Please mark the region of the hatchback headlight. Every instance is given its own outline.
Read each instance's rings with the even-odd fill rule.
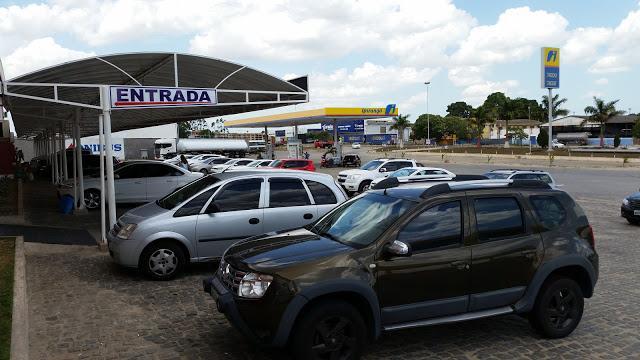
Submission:
[[[134,230],[136,229],[137,225],[135,224],[125,224],[119,231],[117,235],[118,238],[125,239],[129,239]]]
[[[273,276],[269,275],[254,273],[247,273],[240,282],[238,289],[238,296],[246,298],[261,298],[265,293],[273,280]]]
[[[622,202],[622,203],[624,206],[628,206],[629,204],[629,200],[626,198],[624,198]]]

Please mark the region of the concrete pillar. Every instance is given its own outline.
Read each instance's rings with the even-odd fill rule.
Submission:
[[[269,142],[268,130],[267,126],[265,126],[264,129],[265,152],[265,158],[270,159],[274,158],[273,157],[273,150],[274,152],[273,145]]]
[[[104,140],[104,136],[103,115],[99,115],[99,127],[98,125],[99,131],[100,162],[100,170],[99,174],[100,180],[100,202],[101,224],[101,237],[100,241],[102,246],[106,245],[106,224],[105,191],[105,157]]]
[[[59,175],[57,147],[57,142],[55,128],[51,128],[51,136],[52,158],[52,164],[54,177],[53,184],[58,183],[59,179]]]
[[[78,209],[81,210],[85,209],[84,196],[83,168],[82,157],[81,131],[80,128],[80,119],[81,113],[80,108],[76,109],[76,114],[74,124],[76,131],[76,146],[75,148],[77,164],[77,179],[79,186],[78,192],[78,196],[79,202]]]
[[[334,146],[336,149],[336,155],[334,161],[335,165],[341,165],[342,157],[342,146],[339,140],[337,123],[337,119],[333,119],[333,128]]]
[[[64,124],[65,123],[61,122],[60,127],[60,140],[62,155],[63,178],[63,180],[67,181],[69,177],[68,172],[68,163],[66,154],[65,133]]]
[[[103,127],[105,144],[106,168],[107,198],[106,196],[109,212],[109,230],[115,225],[117,220],[116,215],[115,187],[114,180],[113,157],[111,127],[111,112],[109,100],[109,88],[103,85],[101,95],[101,103],[103,111]]]
[[[293,128],[293,137],[295,140],[296,147],[295,150],[295,157],[296,159],[300,159],[302,157],[300,153],[300,147],[298,141],[298,129],[297,125],[294,125]]]
[[[73,157],[72,155],[73,165],[72,163],[73,178],[74,204],[75,202],[74,208],[77,210],[79,207],[79,203],[77,183],[77,153],[76,149],[77,145],[77,137],[76,130],[75,126],[72,126],[72,131]]]

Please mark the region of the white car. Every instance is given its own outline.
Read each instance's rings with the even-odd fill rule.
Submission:
[[[204,160],[191,163],[189,163],[189,170],[193,172],[200,172],[206,175],[206,174],[210,173],[212,167],[218,165],[223,164],[232,159],[224,157],[211,157]]]
[[[362,192],[367,191],[370,187],[373,180],[380,178],[384,178],[386,174],[407,167],[422,167],[423,165],[412,159],[385,159],[383,158],[370,161],[358,169],[345,170],[340,172],[337,179],[338,183],[349,193]]]
[[[353,142],[351,146],[352,148],[353,149],[359,149],[361,148],[361,144],[356,142],[354,142],[354,144]]]
[[[150,160],[142,160],[138,161],[127,161],[120,164],[114,171],[115,195],[116,203],[144,203],[162,198],[176,189],[203,176],[203,173],[193,173],[172,164]],[[85,206],[89,209],[97,209],[100,205],[100,177],[90,178],[84,178],[85,198]]]
[[[381,181],[387,178],[397,178],[400,183],[432,179],[438,179],[449,180],[453,179],[456,175],[446,169],[429,167],[409,167],[407,168],[400,169],[381,178],[374,179],[370,186],[374,186]]]
[[[255,160],[245,165],[239,165],[235,166],[231,169],[229,170],[237,171],[241,171],[257,169],[268,167],[277,160],[266,160],[260,159],[262,160]]]
[[[483,174],[490,179],[522,180],[540,180],[548,184],[553,188],[556,188],[562,186],[557,184],[552,176],[547,171],[539,170],[530,170],[508,169],[497,169]]]
[[[220,173],[225,171],[233,167],[241,166],[245,166],[255,161],[255,159],[241,158],[235,158],[237,159],[232,159],[228,161],[223,164],[216,165],[211,168],[210,171],[212,173]]]
[[[565,144],[558,142],[559,141],[555,139],[552,141],[552,145],[553,149],[563,149],[567,146]]]
[[[224,156],[216,154],[199,154],[189,159],[188,160],[189,165],[190,164],[203,161],[212,158],[223,158]]]

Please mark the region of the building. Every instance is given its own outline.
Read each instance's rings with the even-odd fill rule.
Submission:
[[[553,120],[553,137],[562,142],[577,143],[581,143],[591,145],[599,145],[600,129],[601,125],[599,122],[590,120],[590,116],[584,115],[570,115]],[[637,114],[615,116],[605,123],[604,138],[606,145],[612,145],[614,137],[618,134],[621,138],[621,145],[633,145],[632,134],[632,129],[639,117]],[[546,123],[541,125],[546,128],[548,125]]]
[[[518,128],[522,129],[528,135],[527,139],[522,140],[522,144],[528,145],[531,137],[537,138],[540,131],[541,122],[536,120],[524,119],[515,119],[507,121],[510,132]],[[495,122],[486,124],[483,133],[483,139],[499,140],[505,138],[507,122],[506,120],[496,120]],[[518,139],[512,139],[510,143],[518,143]]]

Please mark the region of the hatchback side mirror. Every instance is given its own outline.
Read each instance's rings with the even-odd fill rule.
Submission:
[[[411,249],[410,245],[398,240],[395,240],[391,243],[389,243],[384,246],[384,252],[388,255],[394,257],[411,257]]]
[[[213,214],[220,211],[219,207],[212,201],[207,208],[205,212],[207,214]]]

